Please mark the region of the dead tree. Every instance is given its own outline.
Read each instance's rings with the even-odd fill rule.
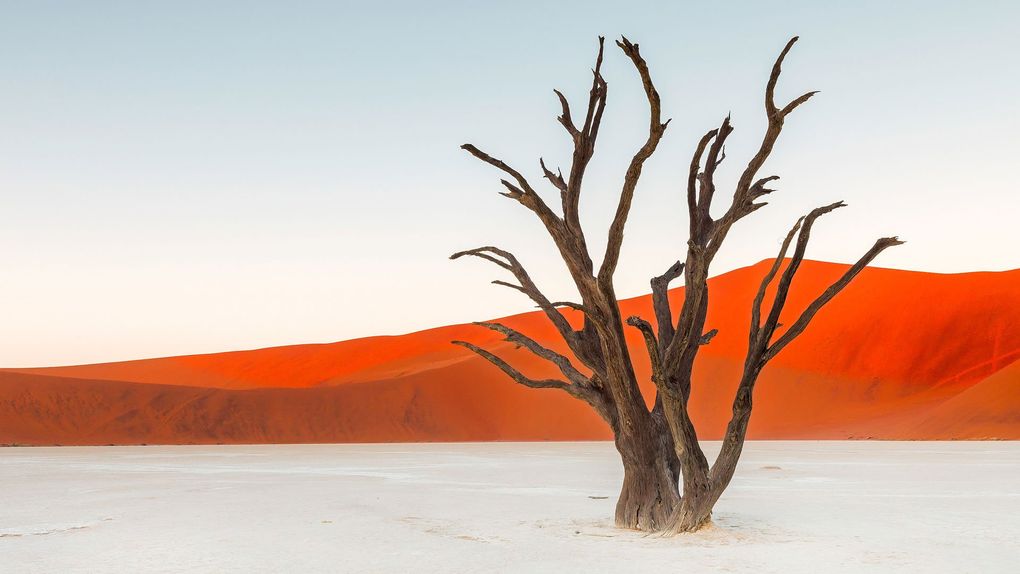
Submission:
[[[885,248],[902,243],[896,237],[882,238],[785,328],[778,323],[817,218],[845,205],[840,201],[811,211],[792,226],[752,302],[747,354],[721,451],[713,464],[708,462],[688,413],[693,367],[699,351],[717,332],[705,324],[709,300],[708,278],[711,264],[734,224],[767,204],[760,199],[774,190],[767,187],[777,176],[759,177],[759,171],[769,157],[789,115],[817,92],[809,92],[784,105],[777,104],[774,95],[784,59],[798,38],[790,39],[774,63],[765,91],[767,126],[760,146],[739,176],[726,212],[715,218],[711,209],[717,188],[716,170],[725,157],[725,144],[733,130],[729,117],[702,136],[691,159],[686,185],[689,232],[687,255],[651,281],[655,325],[635,315],[623,321],[613,283],[629,211],[645,163],[655,151],[670,122],[661,118],[660,98],[638,45],[623,37],[616,43],[637,70],[650,108],[647,138],[629,162],[602,262],[595,267],[577,214],[583,179],[594,152],[606,104],[607,84],[602,75],[604,40],[601,36],[584,118],[576,119],[564,94],[554,89],[562,110],[557,119],[574,143],[568,174],[539,162],[543,175],[560,193],[561,209],[554,212],[520,171],[468,143],[461,148],[504,173],[502,194],[532,211],[546,228],[562,258],[580,296],[580,303],[552,302],[541,292],[515,255],[491,245],[453,254],[453,260],[468,255],[487,260],[510,272],[517,282],[495,281],[524,293],[541,309],[560,334],[573,357],[557,353],[524,334],[498,323],[479,323],[556,366],[563,378],[534,380],[489,351],[465,341],[454,341],[486,359],[518,383],[529,387],[558,389],[589,404],[612,429],[624,469],[624,479],[615,517],[619,527],[667,533],[692,532],[709,523],[713,507],[732,478],[746,436],[756,379],[766,364],[803,331],[815,315]],[[651,362],[656,395],[651,410],[645,404],[624,334],[625,324],[641,331]],[[684,277],[684,300],[676,316],[666,296],[670,282]],[[581,311],[584,323],[576,329],[560,311],[565,306]],[[775,280],[774,292],[762,319],[766,296]]]

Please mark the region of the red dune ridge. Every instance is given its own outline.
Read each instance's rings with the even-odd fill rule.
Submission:
[[[140,444],[438,441],[487,440],[586,440],[611,438],[608,429],[585,405],[558,391],[527,389],[514,384],[488,363],[449,341],[464,338],[501,354],[530,375],[556,376],[553,367],[474,325],[454,325],[398,336],[79,366],[0,370],[0,444]],[[753,439],[1020,439],[1020,271],[938,274],[870,268],[817,316],[808,330],[765,368],[755,392],[755,408],[748,436]],[[708,325],[720,332],[699,356],[690,407],[702,439],[721,438],[745,351],[751,299],[771,260],[712,278]],[[782,322],[786,324],[846,269],[846,265],[806,261],[798,273]],[[559,351],[567,351],[541,313],[531,312],[502,320]],[[641,335],[628,327],[632,352],[646,397],[654,397]],[[623,316],[637,314],[652,319],[649,296],[622,301]],[[670,292],[676,306],[683,300],[683,288]]]

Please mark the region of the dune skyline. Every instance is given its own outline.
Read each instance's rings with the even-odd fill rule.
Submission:
[[[352,9],[343,3],[307,2],[297,9],[270,2],[175,3],[168,6],[42,2],[8,5],[0,22],[0,123],[6,136],[0,139],[0,265],[5,271],[0,291],[7,328],[0,332],[0,366],[33,367],[200,353],[407,332],[527,310],[527,301],[497,288],[480,292],[487,270],[445,261],[455,251],[496,241],[520,255],[547,293],[569,299],[572,288],[536,222],[506,206],[486,171],[457,148],[464,141],[492,142],[499,154],[536,177],[538,155],[562,165],[570,153],[555,122],[554,86],[575,99],[586,91],[588,64],[597,34],[624,33],[645,43],[672,127],[643,177],[617,283],[622,296],[638,296],[647,291],[647,278],[681,255],[682,172],[695,138],[729,110],[738,131],[728,146],[733,157],[746,157],[762,128],[759,93],[775,52],[794,32],[803,36],[781,89],[783,98],[812,88],[822,91],[788,128],[782,149],[767,168],[783,175],[771,204],[731,238],[715,264],[720,273],[772,256],[792,215],[843,198],[851,208],[825,222],[808,255],[817,260],[851,262],[870,238],[896,232],[909,242],[881,259],[884,267],[931,272],[971,272],[1016,269],[1015,183],[1009,166],[1017,155],[1019,81],[1000,66],[1002,55],[1020,51],[1014,28],[1018,6],[995,2],[959,8],[951,2],[863,2],[841,7],[794,1],[780,12],[751,2],[722,9],[705,5],[525,2],[517,12],[453,2],[424,7],[409,2]],[[587,229],[606,227],[626,157],[641,140],[641,93],[626,67],[616,63],[605,70],[614,93],[581,211]],[[411,290],[420,304],[387,312]],[[712,89],[691,89],[691,78],[713,77]],[[719,168],[728,183],[739,165]]]
[[[176,444],[524,440],[607,440],[612,436],[605,424],[582,404],[558,392],[529,390],[504,379],[500,371],[449,341],[466,338],[505,356],[536,377],[555,374],[548,364],[501,340],[498,335],[474,325],[452,325],[401,335],[223,353],[51,368],[0,370],[0,436],[16,444]],[[872,267],[867,269],[762,376],[758,411],[749,431],[752,439],[1020,439],[1020,393],[1016,392],[1020,359],[1020,270],[990,273],[930,274]],[[750,300],[768,260],[711,279],[714,298],[708,320],[719,331],[695,372],[698,386],[690,407],[705,440],[717,440],[725,427],[744,349]],[[790,314],[796,313],[846,266],[806,260],[790,300]],[[539,311],[508,317],[504,322],[559,350],[564,347]],[[622,301],[623,313],[649,313],[649,296]],[[637,364],[642,387],[649,387],[647,361]],[[636,332],[627,339],[637,358],[642,342]],[[671,301],[679,306],[684,289],[671,290]]]

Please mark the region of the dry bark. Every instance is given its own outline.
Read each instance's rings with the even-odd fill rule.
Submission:
[[[774,63],[765,91],[767,126],[760,146],[739,175],[728,209],[716,219],[711,210],[717,188],[716,171],[725,158],[725,142],[733,131],[729,116],[700,139],[690,163],[686,188],[689,231],[687,254],[651,281],[655,326],[641,317],[622,318],[613,282],[621,251],[625,226],[645,162],[653,155],[670,122],[662,120],[660,98],[638,45],[623,37],[617,44],[638,72],[648,103],[648,136],[629,163],[609,232],[606,250],[596,271],[580,223],[578,209],[583,177],[592,158],[605,109],[608,86],[601,72],[604,55],[604,38],[600,37],[584,121],[576,124],[567,97],[554,89],[562,110],[558,119],[574,145],[568,175],[539,161],[543,176],[560,192],[561,213],[550,208],[522,173],[468,143],[463,149],[506,174],[503,195],[519,202],[537,216],[552,238],[580,295],[581,303],[550,302],[513,254],[490,245],[454,254],[453,259],[468,255],[487,260],[510,272],[518,282],[493,281],[524,293],[544,312],[584,371],[575,366],[571,358],[550,350],[524,334],[496,323],[479,323],[556,366],[563,379],[532,380],[493,353],[468,342],[456,341],[498,367],[515,382],[529,387],[559,389],[591,405],[612,429],[624,469],[623,485],[616,509],[616,522],[619,527],[672,534],[697,530],[710,522],[712,509],[732,478],[746,435],[755,383],[764,366],[805,329],[815,315],[885,248],[902,243],[895,237],[881,239],[781,332],[779,320],[817,218],[845,205],[841,202],[821,207],[799,219],[787,235],[752,304],[748,347],[730,421],[719,455],[711,466],[702,449],[688,411],[694,364],[700,348],[709,343],[717,330],[706,328],[711,263],[734,224],[767,204],[759,199],[775,190],[765,187],[779,176],[758,176],[780,136],[787,116],[817,92],[809,92],[780,107],[774,99],[783,61],[798,38],[790,39]],[[652,366],[652,380],[657,390],[652,409],[647,409],[624,336],[625,324],[641,331]],[[670,282],[684,279],[685,298],[675,317],[667,296]],[[564,305],[583,312],[582,328],[574,329],[558,309]],[[764,323],[761,314],[767,291],[779,276]]]

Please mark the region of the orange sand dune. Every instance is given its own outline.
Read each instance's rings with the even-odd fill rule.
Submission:
[[[523,351],[513,349],[488,330],[469,325],[455,325],[394,337],[374,337],[343,342],[80,366],[0,371],[0,443],[53,444],[438,440],[519,440],[608,438],[608,432],[586,408],[561,393],[519,388],[479,358],[448,342],[463,338],[494,348],[534,375],[555,375],[549,366]],[[1020,438],[1016,398],[1020,352],[1020,271],[944,275],[874,268],[865,270],[851,286],[817,316],[810,329],[765,369],[759,385],[750,433],[753,438]],[[745,346],[750,303],[769,260],[713,278],[709,325],[720,332],[699,358],[691,407],[704,439],[718,438],[724,429]],[[786,324],[847,267],[843,264],[804,262],[781,322]],[[560,350],[565,350],[541,313],[527,313],[503,321]],[[651,319],[648,296],[623,301],[624,316],[636,313]],[[648,369],[639,335],[633,331],[630,341],[643,380]],[[682,288],[670,293],[677,306],[683,297]]]
[[[949,439],[962,435],[977,438],[1017,437],[1020,424],[1020,359],[1007,367],[961,393],[927,411],[917,421],[909,421],[900,432],[902,436],[921,434],[932,438]],[[976,436],[977,429],[982,429],[987,433],[984,437]]]
[[[518,440],[607,438],[600,420],[566,395],[534,400],[527,389],[504,386],[493,396],[475,380],[486,375],[470,366],[456,370],[463,377],[446,385],[421,385],[416,381],[400,380],[305,389],[274,388],[235,390],[93,380],[14,373],[0,374],[0,444],[18,445],[171,444],[453,441],[504,439],[509,431]]]

